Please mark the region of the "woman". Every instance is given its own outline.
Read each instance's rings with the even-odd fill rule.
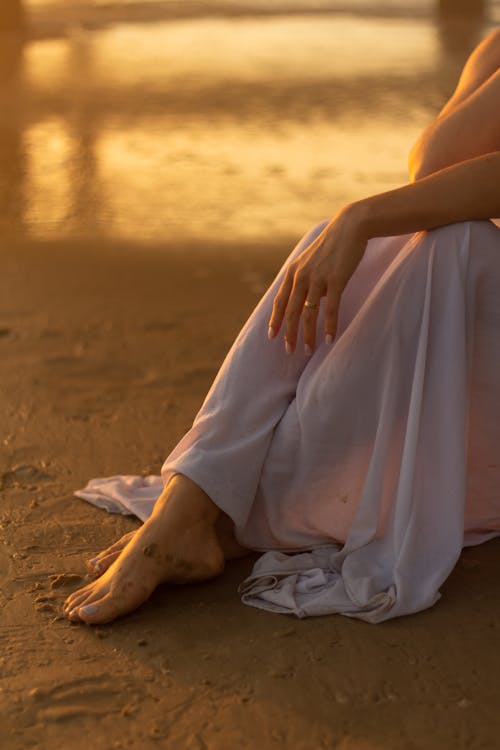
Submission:
[[[422,134],[409,155],[410,184],[345,206],[333,219],[312,230],[295,248],[233,345],[193,425],[163,464],[161,478],[116,477],[92,481],[79,495],[109,508],[130,510],[147,522],[89,562],[97,579],[68,597],[64,609],[70,620],[92,624],[108,622],[142,604],[160,582],[182,583],[219,576],[227,559],[255,550],[266,551],[240,589],[244,602],[270,610],[303,616],[336,612],[374,622],[423,609],[438,600],[440,587],[454,566],[464,544],[476,544],[500,534],[499,465],[496,454],[500,439],[497,411],[500,405],[500,230],[488,219],[500,216],[500,36],[496,31],[479,45],[468,60],[454,94],[434,122]]]

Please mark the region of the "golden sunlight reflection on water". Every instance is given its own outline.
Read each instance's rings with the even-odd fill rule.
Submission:
[[[3,179],[18,179],[23,209],[7,210],[0,220],[1,234],[51,238],[87,235],[160,242],[181,239],[237,241],[297,236],[348,201],[398,185],[406,179],[406,155],[415,137],[438,107],[450,82],[450,69],[433,23],[425,19],[368,19],[345,16],[298,16],[237,19],[197,19],[149,24],[123,24],[96,31],[77,30],[65,37],[28,41],[18,59],[18,73],[0,93],[8,105],[7,125],[1,126]]]
[[[411,71],[418,67],[432,67],[436,52],[435,34],[429,25],[394,20],[294,16],[287,18],[233,19],[204,19],[174,22],[147,27],[120,26],[102,34],[95,47],[93,64],[97,74],[110,76],[116,85],[129,84],[132,71],[134,80],[162,88],[165,79],[189,86],[212,80],[264,81],[298,77],[302,80],[328,79],[333,76],[355,77],[361,73],[380,74],[393,67],[400,71]]]
[[[334,209],[366,190],[383,190],[402,178],[404,170],[395,166],[395,156],[403,152],[413,127],[404,127],[397,135],[397,139],[380,147],[376,133],[392,126],[390,120],[381,119],[376,124],[360,122],[354,133],[348,127],[324,122],[312,122],[306,129],[301,123],[283,123],[276,132],[268,129],[265,122],[249,122],[242,131],[238,122],[220,121],[216,123],[184,121],[182,131],[177,123],[144,123],[125,131],[111,130],[100,139],[97,152],[101,179],[111,215],[108,219],[114,235],[134,237],[139,226],[145,235],[160,239],[165,228],[202,239],[208,235],[223,239],[237,238],[258,239],[270,232],[281,235],[298,234],[311,223],[331,215]],[[330,157],[332,151],[337,153],[332,165]],[[119,192],[112,189],[120,184]],[[357,162],[353,166],[353,152]]]
[[[27,128],[24,135],[24,149],[28,158],[28,165],[26,187],[27,200],[25,222],[35,230],[39,225],[43,234],[57,232],[64,223],[71,210],[72,202],[71,177],[69,166],[72,147],[72,139],[64,119],[52,116]]]

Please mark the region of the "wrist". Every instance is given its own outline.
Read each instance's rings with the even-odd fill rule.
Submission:
[[[422,198],[422,190],[417,189],[417,183],[411,183],[386,192],[373,195],[356,202],[352,207],[352,215],[355,219],[360,235],[366,241],[376,237],[397,235],[425,228],[426,220],[421,214],[424,209]],[[420,227],[419,222],[423,222]]]
[[[372,198],[370,197],[355,202],[346,206],[343,210],[347,222],[351,224],[352,228],[361,240],[367,241],[376,235],[375,229],[376,217],[376,209]]]

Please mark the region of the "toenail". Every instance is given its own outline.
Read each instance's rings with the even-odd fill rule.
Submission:
[[[87,605],[80,608],[80,614],[85,616],[86,615],[93,615],[97,613],[99,608],[94,605]]]

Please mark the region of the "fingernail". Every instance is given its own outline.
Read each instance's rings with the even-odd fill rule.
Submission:
[[[99,564],[95,564],[94,569],[97,574],[100,574],[101,572],[101,565]]]
[[[274,338],[276,334],[275,329],[271,326],[269,326],[268,331],[268,339],[270,340]]]
[[[331,345],[333,342],[333,337],[331,334],[327,334],[325,338],[326,344]]]
[[[307,344],[305,344],[305,353],[307,356],[311,356],[312,354],[312,348]]]
[[[293,353],[293,349],[291,345],[288,341],[285,341],[285,349],[287,354],[291,354]]]
[[[95,605],[87,605],[80,608],[80,615],[93,615],[97,613],[98,609]]]

